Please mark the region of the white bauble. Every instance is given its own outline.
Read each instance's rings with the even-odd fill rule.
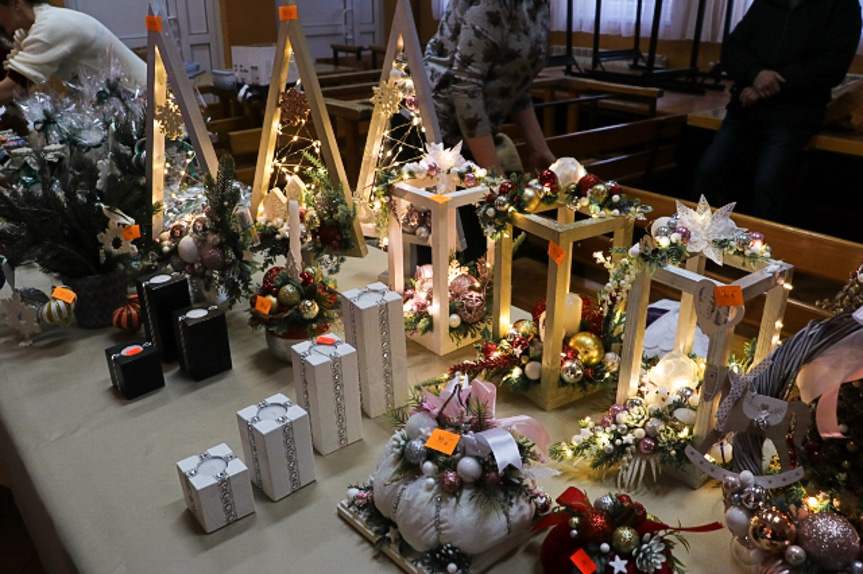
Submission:
[[[419,437],[423,434],[423,430],[430,431],[439,426],[435,418],[431,416],[428,412],[422,411],[412,414],[406,423],[405,428],[408,439],[411,440]]]
[[[732,533],[742,536],[747,535],[752,515],[748,510],[738,506],[733,506],[728,508],[725,514],[725,521],[726,525]]]
[[[528,379],[535,381],[540,379],[542,375],[542,366],[541,362],[537,361],[530,361],[524,368],[524,372]]]
[[[463,481],[470,483],[474,482],[479,479],[482,475],[483,470],[481,465],[477,459],[469,456],[464,456],[458,463],[456,471]]]
[[[696,411],[685,407],[681,407],[674,410],[674,417],[679,421],[685,424],[690,426],[695,424],[696,416]]]
[[[461,317],[457,314],[451,314],[449,317],[449,326],[454,329],[459,327],[461,325],[462,321]]]
[[[433,462],[429,461],[424,461],[421,466],[421,470],[423,475],[428,477],[434,475],[435,470],[435,466]]]
[[[350,488],[347,492],[347,499],[349,502],[353,502],[356,498],[360,491],[356,488]]]
[[[198,259],[199,255],[197,246],[194,240],[191,236],[186,236],[178,243],[178,254],[183,261],[187,263],[195,263]]]

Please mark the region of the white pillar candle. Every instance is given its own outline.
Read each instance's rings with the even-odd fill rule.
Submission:
[[[289,218],[288,222],[289,226],[289,249],[298,270],[302,267],[301,250],[301,244],[300,209],[298,201],[292,200],[288,204]]]
[[[583,301],[580,295],[573,293],[567,293],[564,309],[564,330],[566,335],[570,336],[580,331]]]

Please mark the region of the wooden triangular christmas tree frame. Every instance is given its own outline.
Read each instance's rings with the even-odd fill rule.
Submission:
[[[157,110],[167,102],[169,82],[196,154],[197,161],[202,170],[215,175],[218,168],[218,160],[180,54],[176,40],[167,25],[163,26],[163,17],[155,15],[151,6],[145,23],[148,32],[147,113],[146,138],[146,177],[153,203],[163,203],[165,171],[165,129],[156,119]],[[153,217],[153,236],[158,237],[162,230],[164,217],[160,210]]]
[[[419,107],[419,112],[425,132],[425,138],[428,143],[438,143],[442,140],[436,114],[431,98],[431,84],[423,62],[422,51],[414,19],[407,0],[398,0],[395,10],[392,26],[382,67],[381,82],[390,85],[394,83],[390,75],[396,55],[403,51],[406,56]],[[369,199],[378,166],[378,157],[381,151],[384,134],[388,127],[391,117],[382,110],[383,102],[377,102],[371,119],[357,186],[357,190],[365,200]]]
[[[353,205],[353,198],[336,141],[304,32],[296,13],[296,6],[280,6],[280,22],[276,58],[270,83],[252,195],[251,212],[256,215],[258,206],[268,191],[272,175],[274,155],[278,137],[281,114],[279,103],[280,95],[286,86],[292,53],[295,58],[300,80],[307,98],[317,137],[321,144],[321,156],[334,185],[341,183],[346,203],[349,207]],[[359,220],[355,218],[353,226],[353,242],[355,247],[344,255],[364,257],[367,251]]]

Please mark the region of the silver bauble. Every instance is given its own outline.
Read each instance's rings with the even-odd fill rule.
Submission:
[[[494,207],[499,210],[504,210],[508,208],[509,204],[508,200],[506,196],[497,196],[494,201]]]
[[[431,232],[430,228],[426,226],[422,225],[416,228],[416,235],[419,239],[424,241],[429,239]]]
[[[420,465],[426,460],[426,455],[425,438],[417,438],[409,441],[405,446],[403,453],[403,455],[406,461],[414,465]]]
[[[690,387],[685,386],[680,388],[675,391],[676,396],[684,403],[687,403],[692,396],[694,395],[695,391]]]
[[[643,407],[644,403],[643,399],[637,397],[633,397],[626,400],[624,406],[629,410],[630,410],[636,407]]]
[[[644,424],[644,429],[647,435],[654,438],[658,436],[663,426],[662,420],[658,418],[651,418]]]
[[[736,245],[739,249],[746,249],[750,246],[751,238],[748,232],[742,231],[734,237]]]
[[[595,500],[593,504],[594,510],[610,515],[614,509],[616,503],[614,498],[611,495],[607,494],[601,496]]]
[[[614,373],[618,371],[620,364],[621,359],[619,355],[613,352],[607,352],[604,356],[602,361],[609,373]]]
[[[672,232],[670,228],[666,225],[661,225],[663,226],[659,226],[654,230],[653,235],[655,239],[659,239],[663,237],[669,237]]]
[[[756,509],[763,505],[767,498],[766,490],[761,485],[753,484],[743,489],[741,493],[741,504],[747,509],[751,511]]]
[[[564,364],[561,370],[561,378],[568,384],[575,384],[582,380],[584,372],[582,362],[576,359],[575,361],[568,362]]]
[[[784,558],[791,566],[798,566],[804,563],[806,559],[806,553],[804,549],[797,545],[791,545],[786,548],[784,552]]]

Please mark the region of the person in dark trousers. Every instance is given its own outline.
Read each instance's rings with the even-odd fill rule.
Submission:
[[[859,0],[756,0],[724,43],[721,58],[722,67],[734,81],[725,119],[697,169],[693,194],[696,199],[703,193],[714,206],[729,200],[751,199],[749,211],[757,217],[779,221],[785,219],[790,200],[789,189],[795,177],[802,153],[808,141],[819,130],[824,112],[831,99],[831,89],[843,81],[855,54],[861,36],[861,16]],[[748,185],[734,185],[742,175],[754,173],[754,177]]]

